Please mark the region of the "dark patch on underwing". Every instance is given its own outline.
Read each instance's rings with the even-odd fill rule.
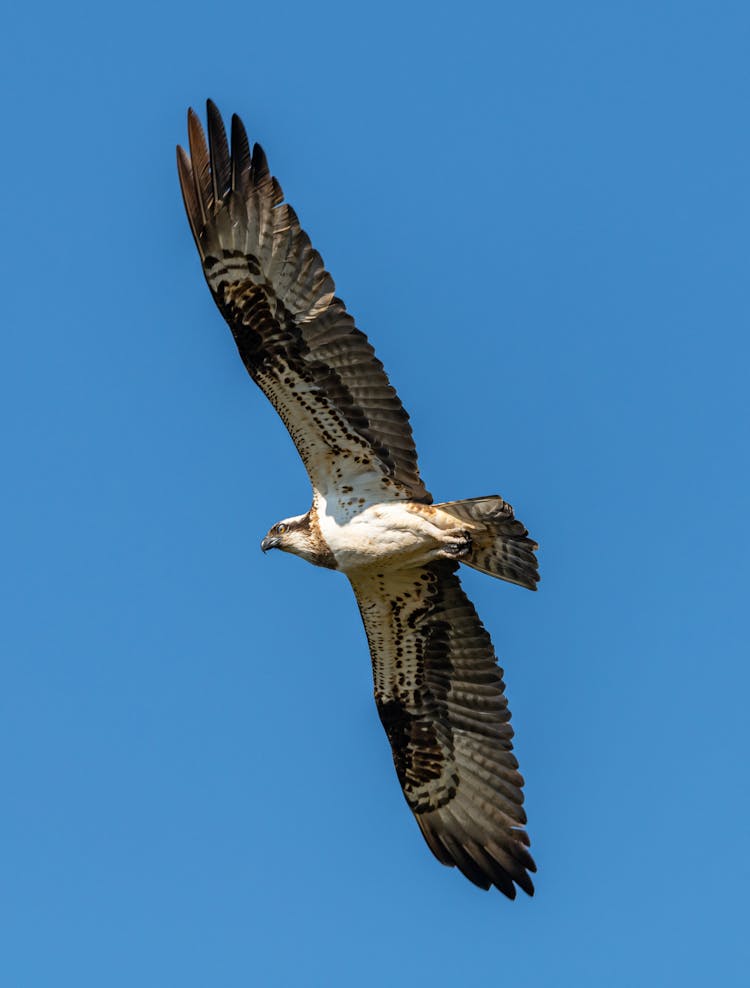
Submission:
[[[409,802],[413,802],[418,789],[433,781],[440,779],[443,774],[446,760],[446,753],[439,737],[435,721],[428,716],[411,713],[398,699],[380,700],[376,698],[377,710],[391,745],[396,773]],[[430,802],[430,809],[448,800],[443,799],[438,803]],[[416,693],[412,702],[418,705],[420,698]]]

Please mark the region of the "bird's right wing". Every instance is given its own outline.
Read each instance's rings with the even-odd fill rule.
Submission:
[[[431,499],[421,480],[408,416],[372,347],[334,293],[334,283],[270,172],[263,151],[257,143],[251,152],[240,118],[232,117],[231,151],[219,111],[208,101],[208,147],[198,118],[191,109],[188,116],[190,155],[178,147],[178,169],[185,206],[209,287],[219,308],[230,327],[245,366],[277,410],[295,442],[316,491],[327,494],[369,493],[374,500],[407,498],[429,503]]]
[[[456,562],[440,561],[418,569],[360,573],[352,581],[369,642],[372,660],[376,706],[392,748],[396,771],[408,803],[431,850],[442,863],[457,866],[469,880],[486,889],[493,885],[511,898],[516,896],[515,884],[533,895],[530,873],[537,870],[527,849],[529,841],[524,829],[523,782],[512,749],[512,731],[502,677],[489,636],[460,585]]]

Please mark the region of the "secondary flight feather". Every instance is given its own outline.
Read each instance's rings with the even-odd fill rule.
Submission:
[[[232,116],[230,145],[217,107],[207,102],[208,142],[196,113],[188,112],[189,154],[178,146],[177,163],[184,204],[209,288],[231,330],[246,369],[279,413],[301,456],[312,484],[312,505],[307,513],[276,523],[260,545],[291,552],[316,565],[343,572],[352,582],[371,652],[376,707],[390,743],[398,779],[424,837],[436,857],[485,889],[494,886],[513,899],[517,886],[532,895],[535,866],[528,850],[521,777],[512,748],[512,731],[502,677],[489,636],[460,584],[457,572],[461,563],[509,582],[535,590],[538,574],[534,543],[508,503],[496,496],[435,504],[421,479],[409,419],[373,348],[336,295],[332,279],[271,174],[260,145],[251,147],[240,119]]]

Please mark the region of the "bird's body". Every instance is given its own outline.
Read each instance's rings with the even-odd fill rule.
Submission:
[[[343,506],[317,495],[315,502],[315,517],[320,537],[325,541],[335,560],[337,568],[351,578],[363,569],[384,566],[400,569],[424,565],[450,553],[450,558],[456,558],[454,546],[461,541],[464,533],[451,516],[437,507],[404,500],[385,501],[363,506],[353,514],[347,502]]]
[[[512,899],[517,884],[531,895],[534,863],[528,852],[521,778],[518,772],[502,678],[490,639],[455,575],[460,563],[533,590],[538,579],[535,544],[499,495],[435,504],[421,479],[407,415],[366,337],[360,332],[333,289],[333,282],[269,171],[258,144],[251,151],[241,121],[233,117],[231,151],[217,109],[208,102],[209,145],[192,110],[188,118],[191,158],[179,147],[178,166],[185,205],[208,284],[232,332],[246,368],[280,414],[306,466],[314,492],[310,511],[273,525],[261,545],[263,549],[280,548],[316,565],[344,573],[352,584],[370,645],[376,706],[390,742],[397,774],[406,798],[433,853],[445,864],[454,865],[483,889],[494,885]]]

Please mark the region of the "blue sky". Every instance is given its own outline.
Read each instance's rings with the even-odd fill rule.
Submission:
[[[745,3],[569,3],[425,5],[135,3],[126,6],[26,4],[6,16],[0,50],[5,97],[2,416],[6,426],[0,751],[3,984],[16,986],[455,985],[741,985],[747,970],[748,481],[749,10]],[[209,97],[243,116],[411,412],[425,480],[439,499],[502,492],[541,544],[542,585],[536,596],[470,572],[464,579],[505,666],[538,875],[534,900],[485,894],[432,859],[402,798],[371,698],[369,659],[354,600],[344,579],[280,554],[261,555],[257,543],[273,521],[308,508],[308,481],[282,426],[244,371],[204,284],[179,197],[173,146],[185,140],[185,110]]]

